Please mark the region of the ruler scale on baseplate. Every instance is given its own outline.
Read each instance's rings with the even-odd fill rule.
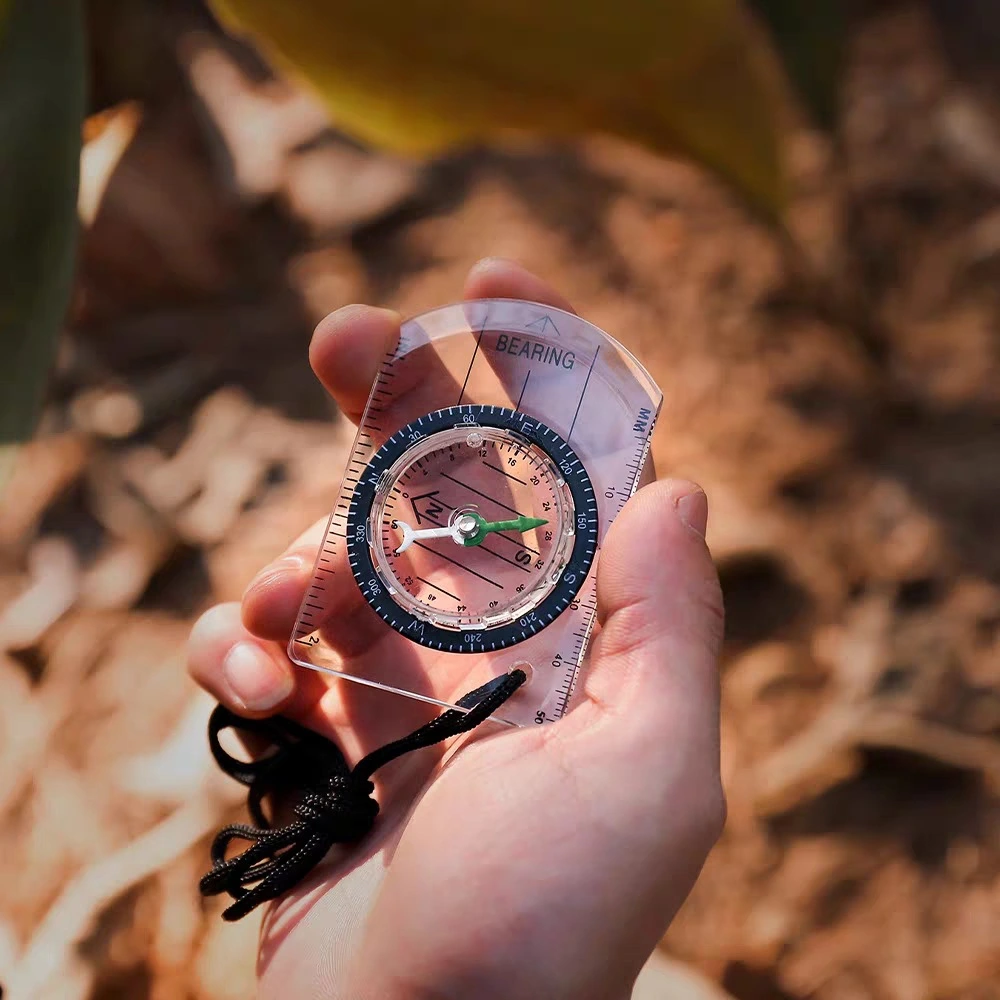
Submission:
[[[361,683],[449,708],[467,692],[520,666],[529,680],[497,713],[498,720],[514,725],[544,724],[560,718],[570,706],[596,614],[596,563],[606,532],[638,484],[663,395],[636,359],[608,335],[574,315],[539,304],[512,300],[475,300],[435,310],[404,323],[396,349],[384,359],[372,389],[289,646],[292,661]],[[375,644],[384,631],[400,641]]]

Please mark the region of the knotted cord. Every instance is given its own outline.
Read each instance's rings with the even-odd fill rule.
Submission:
[[[242,718],[219,704],[209,721],[209,743],[214,759],[225,773],[248,787],[248,809],[255,824],[232,824],[219,831],[211,847],[213,867],[200,881],[199,889],[206,896],[228,893],[235,901],[221,914],[228,922],[240,919],[261,904],[281,896],[303,879],[322,859],[334,844],[358,842],[371,830],[379,811],[371,776],[379,768],[402,755],[476,728],[514,694],[527,678],[523,671],[516,669],[467,694],[456,703],[463,710],[451,709],[405,737],[372,751],[351,770],[337,744],[296,723],[279,716],[254,720]],[[220,744],[220,733],[230,727],[269,742],[275,751],[248,763],[231,756]],[[295,820],[275,828],[262,807],[268,795],[290,796]],[[243,852],[227,860],[226,853],[232,841],[244,840],[250,844]]]

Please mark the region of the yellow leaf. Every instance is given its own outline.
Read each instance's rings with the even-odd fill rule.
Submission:
[[[741,0],[398,0],[390,4],[373,0],[215,0],[228,23],[257,37],[276,60],[300,71],[324,97],[338,126],[362,140],[406,154],[429,154],[514,129],[557,136],[606,131],[658,151],[687,154],[726,177],[756,206],[775,219],[784,205],[777,78],[767,50],[751,28]]]

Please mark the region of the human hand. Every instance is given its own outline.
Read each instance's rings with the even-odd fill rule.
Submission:
[[[723,622],[719,583],[704,540],[708,501],[690,482],[668,481],[647,485],[630,500],[608,534],[598,569],[599,616],[575,708],[558,723],[479,737],[455,753],[431,747],[380,770],[376,781],[381,814],[374,831],[270,907],[263,924],[258,965],[260,996],[354,1000],[422,1000],[426,998],[622,1000],[692,886],[724,823],[725,807],[719,774],[718,661]],[[292,666],[284,652],[326,522],[311,529],[253,581],[241,603],[211,608],[196,624],[190,641],[189,668],[194,678],[225,705],[246,717],[280,713],[335,739],[352,763],[375,747],[405,734],[427,720],[427,706]],[[384,310],[352,305],[329,316],[318,326],[309,355],[317,375],[349,418],[358,421],[379,363],[398,337],[400,317]],[[327,630],[344,660],[392,661],[410,645],[361,602],[347,605]],[[513,263],[491,259],[475,267],[466,282],[466,298],[522,298],[570,309],[557,293]]]

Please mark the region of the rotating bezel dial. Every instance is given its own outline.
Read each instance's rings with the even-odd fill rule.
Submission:
[[[540,632],[572,605],[593,564],[598,539],[598,506],[589,476],[579,457],[562,437],[537,419],[520,412],[496,406],[459,405],[428,414],[393,434],[372,458],[354,492],[347,519],[347,549],[352,572],[368,604],[389,626],[420,645],[449,652],[488,652],[513,646]],[[497,481],[515,494],[468,484],[469,474],[455,475],[469,455],[506,479]],[[420,569],[407,571],[402,549],[419,546]],[[447,485],[447,500],[436,490],[415,492],[422,483]]]

